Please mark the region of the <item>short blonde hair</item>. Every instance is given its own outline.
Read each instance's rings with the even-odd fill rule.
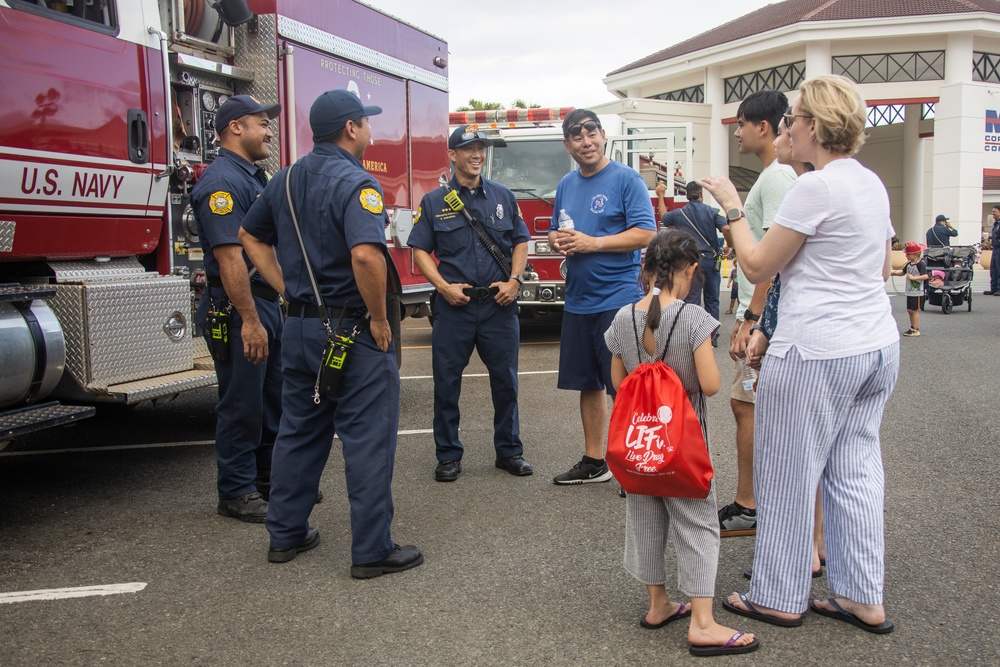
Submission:
[[[814,118],[817,140],[822,147],[834,153],[852,155],[858,152],[866,139],[865,128],[867,117],[867,107],[854,83],[845,77],[828,75],[816,77],[804,81],[799,88],[801,110]]]

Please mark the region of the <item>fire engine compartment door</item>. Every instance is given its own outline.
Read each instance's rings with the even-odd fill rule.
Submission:
[[[677,133],[669,131],[650,131],[620,136],[608,136],[606,154],[610,159],[626,164],[639,172],[651,194],[655,191],[657,181],[661,180],[674,188],[668,190],[668,196],[683,197],[684,194],[677,194],[677,188],[681,187],[681,193],[685,184],[684,175],[691,173],[691,152],[689,147],[677,150]]]
[[[362,163],[365,169],[376,178],[383,190],[385,208],[412,208],[408,162],[407,93],[406,81],[337,57],[316,51],[309,47],[295,44],[294,87],[297,137],[289,139],[296,142],[297,154],[304,157],[313,147],[312,134],[308,120],[309,110],[318,96],[328,90],[345,89],[357,95],[365,105],[374,105],[382,108],[382,113],[369,119],[372,133],[372,145],[368,146]],[[280,88],[287,91],[287,82],[282,80]],[[282,78],[287,76],[287,72],[281,72]]]

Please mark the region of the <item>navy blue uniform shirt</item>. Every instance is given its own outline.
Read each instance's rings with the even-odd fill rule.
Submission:
[[[720,214],[720,210],[709,206],[698,200],[691,200],[684,207],[667,212],[662,219],[662,225],[689,232],[696,239],[700,252],[718,252],[718,235],[716,230],[720,230],[729,223]]]
[[[365,305],[357,286],[352,266],[351,248],[363,243],[377,244],[385,248],[386,217],[381,188],[375,179],[364,170],[359,160],[347,151],[331,143],[317,143],[311,152],[296,162],[292,173],[291,192],[304,242],[326,305],[332,308],[360,309]],[[241,226],[253,236],[275,247],[285,283],[285,297],[289,302],[316,304],[312,287],[292,221],[285,195],[287,167],[272,178],[259,199],[247,214]]]
[[[958,235],[958,231],[947,226],[948,225],[935,223],[926,233],[926,245],[929,247],[935,247],[950,246],[950,238]]]
[[[409,246],[419,248],[429,253],[433,252],[439,261],[438,271],[448,283],[466,283],[473,286],[486,287],[493,283],[508,280],[500,267],[462,213],[454,211],[444,200],[445,194],[452,189],[457,190],[466,207],[480,223],[488,235],[499,247],[505,259],[510,263],[513,247],[529,240],[528,230],[521,216],[515,196],[508,188],[482,177],[480,185],[471,190],[459,184],[453,176],[447,188],[438,188],[423,197],[408,242]]]
[[[191,201],[197,222],[207,276],[214,279],[220,279],[220,268],[213,251],[216,246],[231,244],[239,245],[238,231],[247,212],[263,191],[266,183],[264,170],[241,156],[225,148],[221,148],[218,156],[204,171],[191,191]],[[253,266],[244,252],[244,260],[249,270]],[[255,276],[255,282],[265,283],[261,278]]]

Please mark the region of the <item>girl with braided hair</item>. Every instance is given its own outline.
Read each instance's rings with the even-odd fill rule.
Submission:
[[[717,624],[712,613],[720,534],[713,483],[707,498],[665,498],[629,493],[626,498],[625,570],[647,587],[650,608],[639,620],[641,628],[657,629],[679,619],[690,617],[688,639],[692,655],[717,655],[754,652],[760,645],[753,635]],[[641,275],[647,295],[637,303],[620,309],[604,337],[612,356],[611,374],[616,391],[628,373],[642,363],[650,363],[663,358],[679,377],[699,418],[706,444],[708,440],[707,413],[703,395],[712,396],[720,389],[721,379],[710,340],[720,323],[699,306],[683,303],[699,268],[700,253],[694,236],[679,230],[660,231],[646,248]],[[678,588],[691,598],[689,603],[672,602],[666,590],[665,542],[672,527],[678,572]]]

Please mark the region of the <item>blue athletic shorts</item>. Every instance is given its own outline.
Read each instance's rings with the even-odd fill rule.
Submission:
[[[580,391],[606,390],[612,398],[615,394],[610,372],[611,356],[603,336],[611,325],[618,309],[591,314],[575,314],[563,311],[559,368],[557,387],[561,389]]]

